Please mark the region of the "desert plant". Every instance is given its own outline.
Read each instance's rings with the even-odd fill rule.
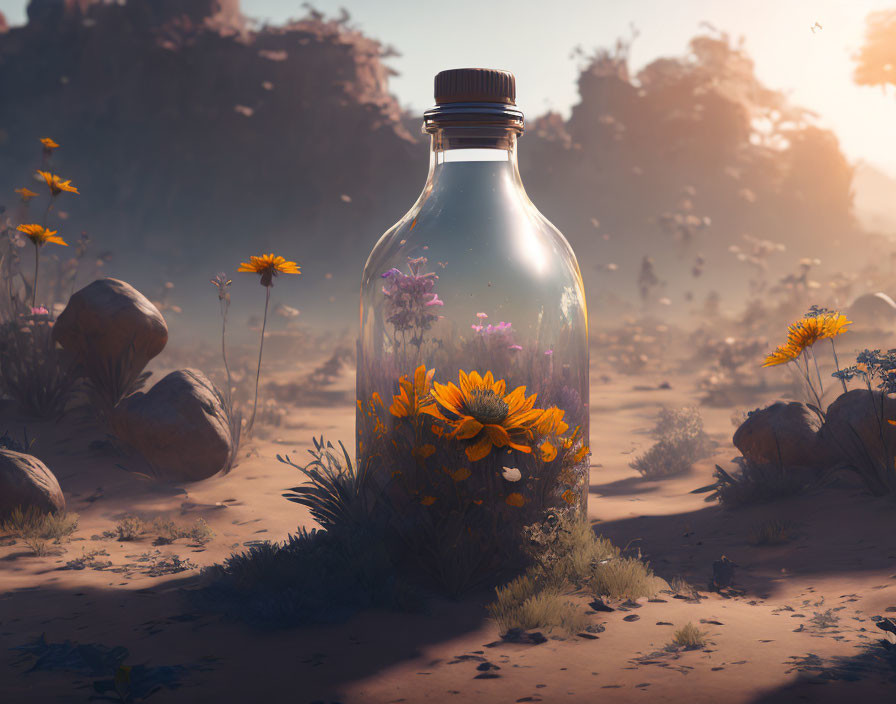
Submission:
[[[135,540],[144,532],[144,523],[138,516],[124,516],[116,525],[112,531],[105,532],[110,537],[115,537],[120,541],[130,541]]]
[[[871,411],[876,422],[877,433],[871,435],[877,439],[866,438],[851,424],[847,424],[848,433],[841,434],[827,431],[826,437],[837,445],[845,459],[847,466],[857,473],[870,493],[878,497],[896,493],[896,464],[893,459],[895,450],[891,437],[892,431],[888,426],[896,425],[896,419],[886,418],[886,399],[896,391],[896,350],[883,351],[866,349],[857,355],[855,364],[833,373],[846,386],[846,382],[859,378],[866,387]]]
[[[308,451],[313,459],[309,464],[302,466],[294,463],[288,455],[284,456],[277,455],[277,460],[302,472],[308,480],[305,484],[289,489],[282,496],[288,500],[306,506],[315,520],[324,528],[330,530],[340,530],[370,523],[377,501],[371,475],[364,467],[355,467],[344,446],[340,443],[341,457],[337,454],[335,446],[321,439],[313,438],[314,449]]]
[[[712,443],[703,428],[703,422],[698,410],[690,407],[674,410],[665,408],[661,410],[656,424],[651,434],[657,442],[646,452],[635,459],[629,466],[635,469],[646,479],[656,479],[683,473],[689,470],[695,462],[710,455],[712,451]]]
[[[62,415],[77,385],[78,377],[75,367],[69,356],[57,346],[52,336],[53,321],[44,309],[35,309],[31,315],[17,317],[0,325],[0,391],[16,401],[22,411],[37,418],[57,418]]]
[[[654,595],[665,585],[640,558],[624,556],[621,550],[604,537],[596,535],[588,523],[567,510],[551,514],[540,524],[529,526],[525,530],[531,564],[524,573],[507,584],[495,589],[496,599],[486,608],[502,629],[559,628],[571,633],[583,630],[585,619],[584,609],[564,596],[582,591],[619,600]]]
[[[253,546],[247,551],[231,555],[224,563],[203,570],[201,574],[202,587],[192,594],[201,608],[225,612],[255,625],[278,628],[308,624],[341,622],[360,610],[372,607],[415,610],[422,606],[418,594],[397,577],[395,568],[382,542],[360,529],[350,529],[334,532],[323,530],[302,531],[281,543],[265,543]]]
[[[674,632],[673,641],[674,645],[689,650],[704,648],[706,644],[706,633],[689,621],[686,625],[678,629]]]
[[[64,512],[57,512],[45,513],[33,507],[25,508],[16,506],[0,524],[0,534],[8,535],[21,538],[34,554],[40,556],[49,554],[51,542],[58,545],[78,528],[79,518],[77,514]]]
[[[157,517],[148,523],[140,526],[140,534],[149,534],[157,536],[155,542],[159,544],[169,544],[179,539],[185,538],[199,545],[203,545],[211,541],[215,534],[203,517],[197,518],[193,524],[189,527],[181,525],[166,517]]]
[[[586,627],[588,619],[581,608],[564,596],[559,589],[539,587],[529,576],[521,576],[502,587],[497,587],[495,600],[486,606],[488,613],[495,621],[503,633],[515,629],[528,630],[533,629],[558,630],[570,635],[580,632]]]
[[[238,272],[255,273],[260,274],[260,284],[266,288],[266,294],[265,305],[261,332],[258,361],[256,374],[253,411],[247,424],[246,432],[250,433],[254,425],[256,415],[264,339],[273,278],[281,273],[300,274],[300,270],[295,262],[287,261],[282,257],[269,254],[258,257],[252,256],[248,263],[244,262],[239,265]]]
[[[760,546],[772,546],[784,544],[792,540],[795,535],[795,524],[791,521],[784,519],[770,519],[754,527],[750,536],[750,541],[753,545]]]
[[[740,470],[731,474],[716,464],[714,475],[716,480],[711,484],[695,489],[691,493],[707,493],[706,502],[717,501],[727,508],[731,508],[751,504],[768,502],[796,495],[804,491],[819,479],[791,468],[785,469],[781,463],[758,463],[745,457],[739,457],[734,459]]]
[[[839,362],[835,347],[834,338],[848,331],[846,327],[852,324],[843,314],[813,305],[805,315],[789,327],[787,341],[766,357],[762,367],[770,367],[784,364],[797,371],[805,385],[806,392],[809,398],[807,405],[823,422],[825,415],[822,399],[825,392],[816,354],[813,347],[817,342],[826,339],[830,340],[833,358],[838,371],[833,376],[840,378],[844,393],[847,389],[845,381],[840,375]],[[818,383],[817,388],[815,384],[816,378]]]

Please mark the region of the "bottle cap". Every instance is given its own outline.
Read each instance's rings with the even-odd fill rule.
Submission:
[[[515,105],[515,78],[511,72],[496,69],[474,68],[462,68],[442,71],[435,76],[434,85],[435,100],[436,104],[483,102]]]

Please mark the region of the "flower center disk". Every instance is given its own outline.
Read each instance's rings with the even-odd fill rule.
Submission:
[[[507,417],[509,410],[508,404],[497,394],[493,390],[484,388],[475,388],[470,391],[466,399],[465,405],[467,413],[482,424],[499,424]]]

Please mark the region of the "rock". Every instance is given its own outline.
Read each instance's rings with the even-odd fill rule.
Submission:
[[[33,508],[46,513],[65,510],[65,499],[55,476],[39,459],[27,454],[4,449],[0,449],[0,516],[7,516],[15,507]]]
[[[896,399],[885,396],[879,391],[870,392],[866,389],[853,389],[839,396],[827,409],[825,422],[820,431],[820,436],[836,459],[853,467],[864,467],[873,462],[885,463],[889,468],[896,445],[896,427],[888,423],[888,419],[896,419]],[[886,493],[890,490],[885,486],[876,487],[868,486],[875,493]],[[860,472],[870,479],[873,472]]]
[[[171,481],[196,481],[208,478],[228,467],[232,452],[232,441],[229,423],[221,395],[214,385],[200,370],[187,369],[171,372],[145,393],[139,392],[125,399],[115,410],[109,420],[113,431],[118,438],[140,454],[159,478]]]
[[[803,404],[798,402],[776,402],[768,407],[752,412],[734,433],[733,443],[747,460],[760,464],[779,464],[784,467],[802,467],[825,468],[831,465],[831,453],[812,424],[813,413]]]
[[[881,292],[867,293],[860,296],[848,307],[847,314],[848,318],[864,330],[886,330],[893,329],[896,324],[896,303],[888,294]]]
[[[106,398],[113,406],[138,377],[149,361],[163,350],[168,340],[167,325],[159,310],[141,293],[125,282],[110,278],[97,280],[73,294],[54,325],[53,334],[56,341],[76,358],[87,377],[93,381],[99,390],[111,389],[111,398]]]
[[[717,560],[713,562],[712,567],[713,572],[709,587],[711,591],[717,591],[731,587],[733,583],[736,564],[724,555]]]

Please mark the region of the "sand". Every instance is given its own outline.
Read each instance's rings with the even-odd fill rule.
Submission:
[[[659,406],[696,403],[695,379],[687,377],[650,379],[614,376],[606,383],[596,372],[592,389],[592,467],[589,513],[599,530],[620,545],[637,548],[664,579],[680,576],[700,589],[700,599],[685,600],[662,592],[659,599],[590,616],[605,629],[594,638],[549,639],[540,645],[506,644],[482,607],[489,595],[480,593],[460,602],[434,600],[426,613],[363,612],[341,625],[264,632],[223,616],[194,613],[186,596],[201,566],[212,564],[259,540],[281,540],[298,526],[313,526],[306,510],[281,498],[282,491],[299,483],[300,473],[274,460],[277,453],[303,457],[314,434],[351,442],[355,417],[350,401],[331,407],[291,407],[281,427],[267,428],[242,449],[239,465],[231,474],[181,488],[159,487],[115,466],[121,459],[87,447],[102,434],[87,422],[27,423],[36,454],[58,474],[70,510],[80,514],[80,527],[58,554],[35,558],[18,540],[0,545],[0,702],[87,702],[95,681],[110,677],[44,666],[32,655],[16,649],[44,636],[46,641],[126,647],[128,665],[183,666],[174,679],[179,686],[158,691],[152,702],[332,702],[373,704],[391,702],[626,702],[640,699],[667,702],[837,702],[896,691],[896,657],[884,662],[873,618],[896,610],[896,502],[871,497],[847,480],[801,497],[728,512],[689,491],[711,481],[714,463],[730,464],[733,412],[774,400],[765,396],[741,408],[701,408],[705,426],[718,445],[715,456],[698,463],[689,474],[660,481],[643,481],[627,463],[652,442],[646,433]],[[207,545],[153,545],[151,536],[124,542],[101,536],[128,514],[164,516],[186,525],[202,516],[216,535]],[[796,539],[778,547],[752,547],[751,529],[768,518],[788,519],[796,524]],[[724,554],[737,564],[735,592],[720,594],[707,591],[712,562]],[[691,651],[668,650],[674,630],[690,622],[708,632],[707,647]],[[67,562],[97,549],[105,568],[64,569]],[[0,411],[0,428],[19,433],[22,420],[10,417],[9,406]],[[176,554],[187,569],[162,576]],[[354,374],[348,371],[336,386],[349,390]],[[667,379],[672,389],[657,388]]]

